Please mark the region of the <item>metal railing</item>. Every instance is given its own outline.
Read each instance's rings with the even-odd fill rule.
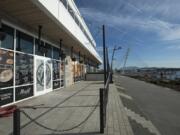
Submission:
[[[100,88],[99,92],[100,98],[100,133],[104,133],[104,129],[106,126],[106,120],[107,108],[108,100],[109,86],[111,78],[111,73],[109,72],[107,80],[105,85],[104,88]]]

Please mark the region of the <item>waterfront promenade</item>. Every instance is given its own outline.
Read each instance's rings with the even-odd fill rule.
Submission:
[[[36,97],[26,101],[17,104],[17,106],[22,107],[27,107],[22,109],[26,115],[30,116],[34,121],[34,122],[22,113],[21,114],[21,134],[24,135],[99,135],[100,130],[99,105],[99,88],[103,88],[103,82],[88,82],[82,81],[84,82],[79,82],[72,86],[58,90],[42,96]],[[133,133],[127,117],[125,111],[124,107],[119,96],[119,94],[114,84],[111,84],[109,91],[109,100],[107,108],[107,123],[104,135],[133,135]],[[12,124],[13,124],[12,117],[6,118],[0,118],[0,134],[5,135],[11,134],[13,129]],[[36,109],[27,108],[31,106],[38,106]]]

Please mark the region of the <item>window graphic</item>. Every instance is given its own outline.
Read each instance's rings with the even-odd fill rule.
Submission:
[[[46,73],[45,71],[46,75],[46,89],[52,88],[51,87],[51,61],[47,61],[46,64]]]
[[[0,90],[0,106],[13,102],[13,88],[7,88],[9,89]]]
[[[16,71],[16,85],[20,85],[31,84],[33,83],[33,56],[25,54],[17,53],[16,54],[16,69],[15,67]]]
[[[54,60],[53,61],[53,89],[57,89],[60,88],[60,65],[61,67],[60,63],[61,65],[60,61]]]
[[[12,51],[8,51],[1,49],[0,50],[0,88],[8,87],[13,86],[13,74],[14,58],[14,53]]]
[[[33,96],[33,85],[28,85],[30,86],[16,87],[15,91],[16,89],[16,92],[15,97],[16,101],[20,100]]]
[[[65,64],[63,60],[61,63],[60,71],[61,77],[61,87],[64,87],[64,83],[65,75],[64,76],[65,72]]]
[[[82,78],[83,71],[82,66],[83,65],[77,62],[73,62],[72,66],[73,66],[74,82],[80,81]]]
[[[37,89],[36,87],[37,91],[43,91],[44,89],[44,60],[37,60],[36,66],[37,66],[36,74],[37,84],[36,83]]]
[[[59,71],[60,65],[60,61],[53,60],[53,80],[61,79],[60,78],[60,69]]]

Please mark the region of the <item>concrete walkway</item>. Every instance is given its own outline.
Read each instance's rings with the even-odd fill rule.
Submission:
[[[21,134],[24,135],[84,135],[99,135],[99,106],[95,106],[99,104],[99,88],[103,86],[102,82],[80,82],[70,87],[55,91],[45,95],[41,96],[16,104],[21,107],[24,106],[28,106],[41,105],[39,108],[34,110],[29,108],[23,109],[25,113],[35,120],[37,123],[31,121],[21,112]],[[124,107],[120,99],[116,88],[114,85],[110,85],[109,96],[109,100],[107,110],[108,110],[107,117],[107,125],[104,135],[133,135],[133,133],[128,120],[127,116],[126,116]],[[7,118],[0,118],[0,135],[8,135],[12,133],[12,116]],[[73,128],[73,129],[69,131],[59,132],[55,130],[64,130],[69,129]],[[47,127],[54,130],[54,131],[41,127],[37,124]],[[93,114],[88,118],[88,117],[91,112]]]

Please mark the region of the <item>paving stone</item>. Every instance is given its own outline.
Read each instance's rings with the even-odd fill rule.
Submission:
[[[49,93],[45,95],[34,98],[17,104],[19,106],[30,106],[43,104],[42,108],[39,108],[35,110],[31,109],[24,109],[27,114],[36,119],[36,121],[45,126],[49,128],[60,130],[69,128],[77,125],[83,121],[86,118],[93,108],[92,105],[96,105],[99,100],[99,88],[103,88],[103,82],[79,82],[73,86]],[[107,123],[104,135],[133,135],[132,129],[129,122],[126,114],[125,109],[120,98],[119,98],[117,89],[116,89],[115,85],[111,84],[109,92],[109,100],[107,108]],[[89,119],[81,125],[74,129],[73,130],[60,133],[58,132],[48,130],[38,126],[34,122],[30,122],[25,116],[21,114],[21,126],[23,126],[21,131],[21,135],[82,135],[100,135],[99,130],[100,130],[99,117],[99,106],[95,111],[94,111]],[[7,135],[12,132],[12,117],[10,118],[6,118],[0,119],[0,126],[0,134]],[[68,97],[73,96],[70,98]]]

